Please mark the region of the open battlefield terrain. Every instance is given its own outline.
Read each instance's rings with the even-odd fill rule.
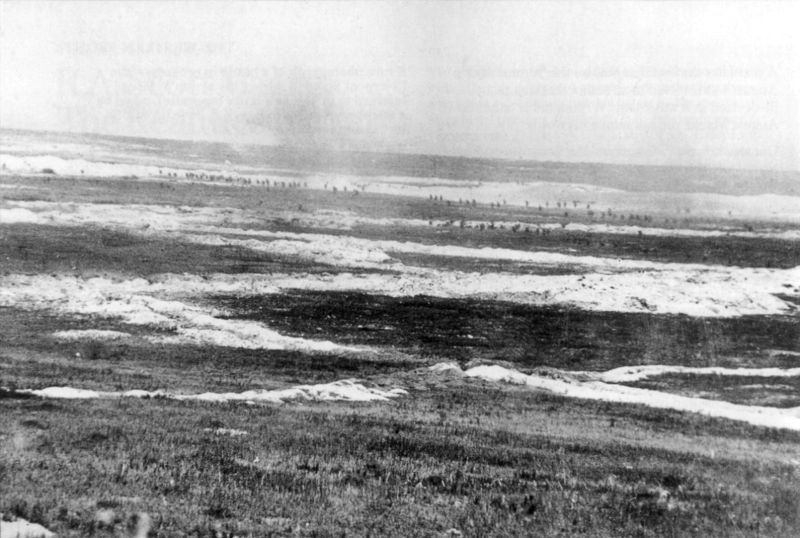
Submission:
[[[0,152],[0,531],[29,528],[47,536],[127,536],[143,528],[148,536],[800,536],[800,174],[610,165],[549,163],[323,151],[1,130]]]

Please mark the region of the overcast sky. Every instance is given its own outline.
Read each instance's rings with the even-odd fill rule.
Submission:
[[[1,1],[0,6],[0,126],[204,140],[552,160],[800,169],[800,2],[653,3],[319,3],[59,3]]]

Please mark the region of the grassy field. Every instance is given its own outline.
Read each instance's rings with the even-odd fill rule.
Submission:
[[[800,325],[796,314],[711,318],[528,305],[498,300],[297,290],[255,295],[216,293],[186,299],[219,311],[218,320],[260,323],[284,335],[364,347],[354,352],[251,349],[185,342],[162,343],[151,337],[176,335],[182,329],[136,324],[114,316],[103,317],[19,304],[0,308],[0,515],[39,523],[62,536],[125,536],[145,512],[151,521],[149,536],[800,536],[800,433],[640,405],[572,399],[538,390],[429,371],[428,367],[442,361],[501,364],[521,369],[602,370],[633,364],[796,368],[800,351]],[[165,273],[200,275],[334,275],[344,268],[242,247],[210,246],[93,223],[77,226],[2,223],[0,227],[0,275],[62,275],[83,279],[98,275],[155,280]],[[237,187],[59,178],[5,178],[2,183],[34,188],[4,189],[4,200],[229,207],[237,211],[263,211],[263,221],[246,225],[254,230],[321,232],[294,225],[284,212],[349,211],[367,217],[551,222],[560,217],[504,208],[446,206],[427,200],[372,195],[346,196],[301,189],[256,190]],[[326,234],[413,242],[753,267],[793,267],[800,264],[797,242],[727,237],[712,239],[556,232],[546,236],[510,230],[367,225],[348,230],[323,230]],[[408,395],[381,402],[204,403],[163,398],[67,400],[37,398],[23,391],[59,385],[106,391],[144,389],[188,394],[280,388],[354,378],[374,386],[405,388]],[[633,386],[752,405],[800,406],[798,378],[700,376],[672,374],[638,381]],[[397,256],[404,264],[436,270],[568,275],[584,270],[570,265],[542,267],[488,260],[406,254]],[[56,338],[54,332],[83,329],[124,331],[130,336],[117,340]],[[348,267],[347,272],[390,272]]]
[[[447,299],[421,296],[397,298],[356,293],[297,291],[256,297],[218,297],[219,304],[231,308],[239,317],[263,321],[285,333],[299,336],[336,337],[338,341],[354,344],[394,346],[431,359],[464,361],[477,358],[504,360],[526,367],[549,366],[579,370],[605,370],[630,364],[690,364],[694,366],[789,366],[797,361],[795,356],[777,354],[765,359],[762,350],[772,347],[791,352],[800,352],[800,327],[793,316],[754,316],[734,318],[706,319],[679,315],[597,312],[566,308],[533,306],[474,299]]]
[[[3,511],[36,521],[69,535],[112,536],[126,525],[131,515],[144,510],[154,519],[154,535],[184,536],[239,535],[446,535],[451,528],[468,535],[670,535],[674,536],[791,535],[798,529],[797,491],[800,484],[797,468],[785,459],[799,438],[679,415],[613,405],[582,404],[549,396],[502,390],[487,386],[467,387],[444,379],[435,390],[414,390],[414,398],[377,406],[331,404],[270,407],[199,405],[161,401],[59,402],[3,398]],[[242,429],[246,435],[214,434],[216,428]],[[113,509],[112,521],[99,521],[98,510]]]

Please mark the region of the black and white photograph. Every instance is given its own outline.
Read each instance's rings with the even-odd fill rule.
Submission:
[[[800,1],[384,1],[0,1],[0,538],[517,537],[800,537]]]

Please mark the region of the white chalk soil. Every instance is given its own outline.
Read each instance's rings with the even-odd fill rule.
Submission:
[[[680,214],[691,207],[693,216],[721,219],[737,219],[800,223],[800,197],[768,194],[735,196],[706,193],[643,193],[577,183],[472,181],[394,176],[364,176],[313,173],[304,178],[303,182],[311,189],[345,192],[360,192],[425,198],[441,196],[445,200],[474,200],[482,204],[494,203],[522,207],[527,203],[534,207],[558,200],[577,200],[581,209],[588,203],[599,213],[611,207],[617,214],[630,213]],[[195,163],[173,163],[165,167],[141,161],[106,160],[62,157],[50,154],[12,154],[5,145],[0,154],[0,168],[3,174],[34,175],[73,176],[110,179],[135,177],[144,180],[185,181],[253,187],[287,180],[268,168],[236,167],[218,163],[212,166]]]
[[[571,372],[551,369],[538,373],[527,374],[511,368],[493,364],[484,364],[463,370],[455,362],[437,364],[428,368],[428,372],[443,375],[454,375],[480,379],[491,382],[518,385],[570,398],[636,404],[656,408],[687,412],[748,423],[757,426],[800,431],[800,408],[781,408],[742,405],[718,400],[677,395],[667,392],[623,386],[616,383],[641,378],[635,369],[617,369],[603,373]],[[237,393],[222,393],[178,394],[165,391],[153,391],[135,390],[107,392],[65,387],[50,387],[42,389],[27,389],[16,391],[43,398],[84,400],[106,398],[161,398],[185,401],[220,403],[234,402],[257,403],[280,403],[299,400],[306,401],[383,402],[409,394],[405,389],[369,387],[352,378],[324,384],[302,385],[276,390],[253,390]],[[717,369],[717,375],[764,376],[776,374],[784,376],[800,375],[797,369],[739,369]],[[645,376],[661,375],[670,371],[672,367],[657,367],[643,370]],[[704,368],[687,368],[680,371],[709,375],[713,370]],[[237,432],[214,432],[219,434],[242,435]]]
[[[236,437],[249,435],[249,432],[244,430],[227,428],[204,428],[203,431],[207,433],[210,433],[221,436],[225,436]]]
[[[0,538],[49,538],[55,536],[53,532],[39,524],[30,522],[20,518],[10,521],[6,521],[0,518]]]
[[[494,299],[534,305],[566,305],[588,310],[682,314],[706,317],[731,317],[747,315],[797,315],[797,306],[780,296],[800,296],[800,268],[772,269],[669,263],[492,248],[476,248],[366,239],[328,234],[262,231],[244,228],[259,218],[233,209],[11,201],[0,206],[0,222],[71,226],[96,225],[206,245],[230,245],[327,264],[344,271],[330,274],[208,275],[164,275],[148,280],[136,278],[83,278],[71,275],[0,275],[0,306],[103,317],[156,329],[146,338],[163,343],[193,343],[257,349],[287,349],[314,352],[362,352],[375,350],[282,335],[259,322],[224,318],[224,313],[202,304],[202,297],[210,294],[265,295],[291,290],[354,291],[398,297],[420,295],[441,297]],[[743,375],[739,369],[695,369],[683,367],[628,367],[601,374],[564,374],[555,377],[524,373],[498,366],[478,366],[462,374],[491,381],[516,383],[570,397],[632,403],[693,412],[779,428],[800,429],[798,410],[748,406],[616,385],[668,373]],[[293,399],[363,401],[380,401],[405,394],[401,389],[382,390],[366,387],[350,379],[322,385],[305,385],[282,390],[181,395],[164,392],[97,392],[68,387],[52,387],[31,392],[43,397],[66,398],[161,397],[212,402],[239,401],[279,402]],[[549,266],[583,268],[580,273],[551,275],[465,272],[409,266],[396,259],[398,253],[508,261]],[[545,187],[482,183],[474,185],[443,181],[423,188],[417,180],[387,178],[369,188],[390,194],[443,195],[483,200],[511,193],[514,201],[524,200],[522,189]],[[67,163],[24,156],[23,163],[3,157],[7,170],[16,171],[59,166],[57,173],[76,172],[68,166],[88,166],[87,162]],[[125,332],[84,329],[54,333],[58,339],[126,339]],[[759,207],[800,216],[798,199],[757,197]],[[767,377],[795,375],[796,369],[783,372],[765,368],[746,374]],[[314,180],[355,187],[350,177],[320,177]],[[349,216],[335,214],[322,215],[332,227],[339,218],[350,226]],[[618,191],[590,188],[592,196],[616,196]],[[350,274],[348,268],[382,270],[367,274]],[[438,369],[458,373],[458,366],[446,365]]]
[[[81,330],[73,330],[57,331],[51,334],[53,337],[60,340],[71,341],[92,340],[115,341],[130,338],[131,334],[126,332],[113,330],[83,329]]]
[[[220,403],[235,402],[258,403],[279,403],[300,400],[324,402],[329,401],[362,402],[385,401],[407,394],[406,390],[401,388],[383,389],[376,387],[368,387],[354,379],[346,379],[324,384],[302,385],[274,390],[251,390],[238,393],[231,392],[223,393],[208,392],[196,394],[179,394],[166,391],[147,391],[135,389],[124,391],[97,391],[64,386],[39,389],[23,389],[15,392],[51,399],[84,400],[126,398],[160,398],[176,400]]]
[[[151,341],[169,344],[204,344],[251,349],[281,349],[325,353],[370,351],[365,347],[344,346],[328,341],[285,336],[255,321],[220,319],[220,311],[193,303],[179,296],[189,290],[190,286],[171,287],[167,285],[153,284],[143,279],[119,280],[100,278],[85,279],[65,276],[19,276],[15,278],[0,277],[0,305],[35,310],[47,310],[67,314],[91,315],[153,328],[153,333],[145,337]],[[125,332],[93,329],[58,331],[52,335],[58,339],[74,340],[87,339],[113,340],[129,337]],[[152,295],[175,297],[170,299],[158,299]],[[203,280],[198,277],[189,277],[192,282]],[[223,286],[216,290],[222,292]]]
[[[514,369],[498,365],[480,365],[464,370],[453,363],[446,363],[441,365],[435,365],[431,370],[481,379],[492,382],[513,384],[544,391],[569,398],[636,404],[644,405],[649,407],[695,413],[711,417],[722,418],[749,423],[753,425],[800,431],[800,407],[787,409],[779,408],[741,405],[723,401],[683,396],[652,390],[636,388],[593,380],[585,381],[580,379],[585,373],[550,371],[545,374],[526,374]],[[618,378],[622,377],[612,373],[611,378]]]
[[[627,383],[634,382],[649,378],[670,374],[706,375],[748,377],[800,377],[800,368],[735,368],[713,367],[692,367],[673,365],[641,365],[639,366],[627,366],[600,373],[592,372],[583,372],[588,376],[607,383]]]
[[[28,222],[71,226],[90,224],[122,229],[129,232],[213,246],[237,246],[264,253],[324,264],[341,269],[377,269],[378,273],[353,275],[341,272],[332,276],[309,275],[263,275],[251,278],[251,290],[309,289],[321,291],[355,291],[399,296],[418,295],[489,298],[538,305],[557,304],[602,311],[683,314],[692,316],[725,317],[748,315],[792,314],[797,311],[796,303],[782,299],[779,295],[800,296],[800,267],[789,269],[748,268],[714,265],[671,263],[495,248],[476,248],[369,239],[326,234],[279,232],[245,229],[238,226],[255,218],[245,215],[233,216],[229,210],[202,208],[178,208],[162,206],[111,206],[104,204],[62,204],[46,202],[14,202],[0,211],[2,222]],[[454,271],[410,266],[395,259],[398,254],[419,254],[433,256],[507,261],[546,267],[575,268],[575,273],[553,275]],[[215,276],[215,285],[230,287],[223,276]]]

